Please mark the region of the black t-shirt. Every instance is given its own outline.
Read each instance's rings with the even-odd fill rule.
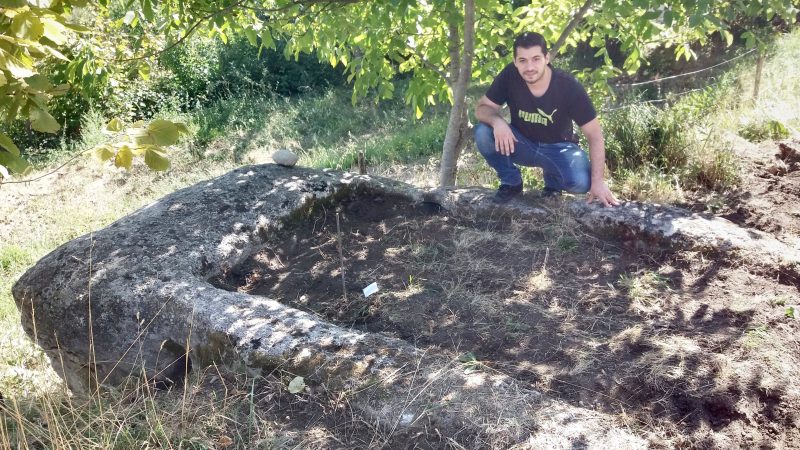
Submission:
[[[569,141],[578,143],[573,128],[573,121],[581,126],[593,120],[597,114],[583,86],[571,75],[558,69],[552,69],[552,75],[548,89],[542,97],[535,97],[513,63],[509,63],[495,79],[486,94],[486,98],[499,105],[508,104],[511,115],[511,124],[525,136],[535,142],[550,143]]]

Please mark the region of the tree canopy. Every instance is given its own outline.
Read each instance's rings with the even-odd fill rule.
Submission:
[[[776,17],[794,17],[798,5],[792,0],[719,1],[701,0],[638,0],[623,2],[607,0],[572,0],[523,2],[492,0],[363,0],[225,0],[99,0],[0,0],[0,116],[5,120],[28,119],[33,130],[48,133],[58,132],[59,124],[48,111],[49,100],[72,89],[89,89],[132,70],[145,77],[156,55],[183,42],[191,33],[204,33],[226,42],[234,34],[242,35],[259,48],[275,48],[277,40],[286,41],[285,56],[295,57],[304,52],[315,53],[323,62],[344,66],[353,85],[353,101],[372,92],[385,99],[396,95],[397,74],[406,74],[409,80],[403,96],[419,118],[430,105],[445,103],[453,105],[443,156],[441,184],[453,184],[458,154],[468,140],[467,87],[472,83],[486,83],[508,62],[514,35],[522,31],[539,31],[556,46],[556,54],[571,51],[586,42],[604,62],[599,67],[576,74],[591,86],[602,89],[608,79],[624,72],[632,73],[648,62],[648,55],[654,46],[672,48],[677,58],[692,59],[695,45],[705,43],[715,33],[732,44],[735,30],[751,45],[756,45],[758,36],[745,28],[756,19],[768,21]],[[117,165],[128,167],[133,156],[142,156],[152,169],[166,169],[166,149],[183,130],[181,124],[163,121],[148,124],[111,122],[108,130],[127,136],[121,142],[97,149],[99,158],[114,158]],[[9,136],[0,133],[0,172],[23,172],[29,164]],[[621,68],[613,65],[606,43],[616,41],[625,57]]]

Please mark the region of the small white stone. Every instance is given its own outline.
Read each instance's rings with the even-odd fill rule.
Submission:
[[[272,158],[275,163],[287,167],[294,167],[297,162],[299,158],[295,153],[287,149],[280,149],[273,153]]]
[[[414,419],[414,414],[408,413],[406,413],[401,415],[400,425],[405,426],[410,426]]]

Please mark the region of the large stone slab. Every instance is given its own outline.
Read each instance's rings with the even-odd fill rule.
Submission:
[[[327,388],[348,390],[351,404],[361,414],[389,430],[434,424],[439,430],[471,430],[502,446],[527,441],[531,447],[568,448],[577,441],[591,446],[638,448],[644,441],[618,426],[612,417],[546,397],[503,374],[487,372],[466,373],[458,362],[439,354],[420,351],[407,342],[382,335],[360,333],[322,321],[318,317],[283,305],[279,300],[220,290],[208,282],[248,258],[273,232],[299,219],[312,202],[335,202],[360,191],[403,197],[432,212],[440,206],[446,210],[545,216],[549,209],[529,201],[516,202],[499,209],[488,200],[492,192],[482,189],[457,189],[424,193],[409,186],[378,177],[265,165],[244,168],[174,193],[105,228],[69,242],[41,260],[12,289],[26,330],[46,351],[57,370],[75,392],[89,392],[99,383],[116,385],[133,372],[163,383],[180,381],[189,370],[218,362],[243,363],[253,370],[283,370],[307,377],[309,383],[324,383]],[[764,234],[739,228],[725,220],[699,216],[680,209],[633,203],[610,209],[575,201],[568,208],[588,229],[613,235],[712,252],[744,252],[755,267],[780,269],[785,274],[797,274],[798,252]]]
[[[762,231],[741,227],[723,218],[693,212],[677,207],[639,202],[624,202],[619,207],[607,208],[601,207],[598,203],[588,204],[583,200],[567,201],[566,207],[576,220],[593,233],[608,236],[614,239],[635,241],[644,248],[652,246],[692,250],[722,257],[734,256],[756,272],[772,274],[786,284],[800,286],[800,249],[791,246]],[[444,209],[469,213],[480,212],[486,214],[511,214],[523,217],[542,218],[552,213],[551,208],[565,206],[564,204],[549,202],[547,207],[539,200],[529,198],[511,202],[500,207],[491,201],[493,192],[480,188],[462,188],[430,191],[424,195],[425,200],[442,205]]]

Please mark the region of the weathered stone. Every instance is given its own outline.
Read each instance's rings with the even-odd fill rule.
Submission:
[[[741,227],[723,218],[694,213],[681,208],[637,202],[626,202],[617,207],[605,208],[596,203],[588,204],[582,199],[565,203],[571,214],[590,231],[617,239],[638,241],[646,245],[658,245],[668,248],[680,248],[719,254],[735,253],[743,263],[759,272],[774,272],[795,285],[800,284],[800,250],[790,246],[761,231]],[[537,218],[546,217],[550,212],[535,200],[525,198],[500,206],[491,201],[492,192],[481,188],[462,188],[458,189],[440,189],[426,193],[423,198],[426,202],[440,205],[444,209],[452,211],[510,214],[522,217]]]
[[[287,149],[279,149],[273,153],[272,158],[275,163],[282,166],[289,167],[294,167],[299,159],[298,155],[291,151]]]
[[[787,245],[768,234],[758,230],[743,228],[725,219],[691,212],[681,208],[636,202],[628,202],[618,207],[604,208],[578,201],[570,203],[570,209],[578,221],[597,233],[606,232],[618,237],[637,239],[645,243],[654,243],[667,247],[688,249],[713,253],[735,253],[744,264],[759,272],[773,272],[796,284],[800,283],[800,251]]]
[[[483,189],[457,189],[422,193],[406,185],[374,177],[266,165],[240,169],[222,177],[174,193],[100,231],[73,240],[44,258],[15,284],[14,293],[27,332],[46,350],[57,370],[75,391],[87,391],[96,382],[113,384],[143,370],[152,380],[180,380],[188,370],[218,361],[243,363],[253,370],[285,369],[332,389],[350,390],[350,403],[359,413],[389,429],[434,424],[441,430],[468,428],[486,435],[501,434],[509,440],[527,440],[533,448],[568,448],[577,441],[591,447],[643,447],[642,440],[615,425],[610,416],[547,398],[500,373],[465,373],[457,362],[440,354],[421,352],[405,341],[341,328],[272,299],[216,289],[208,281],[239,264],[253,253],[266,239],[314,202],[334,202],[361,189],[402,196],[427,209],[544,217],[549,210],[526,199],[500,208],[489,200],[493,192]],[[568,208],[590,230],[661,244],[714,252],[741,252],[754,267],[779,268],[786,274],[797,274],[798,252],[762,233],[740,228],[727,221],[693,214],[682,209],[633,203],[607,209],[577,201]]]

